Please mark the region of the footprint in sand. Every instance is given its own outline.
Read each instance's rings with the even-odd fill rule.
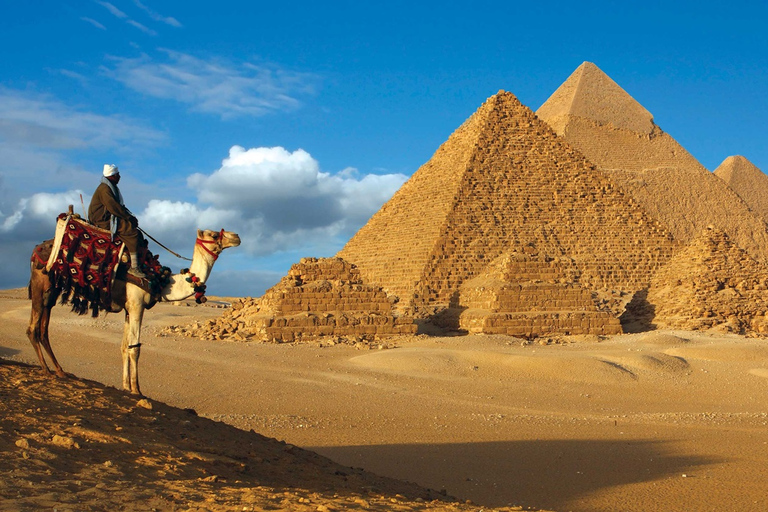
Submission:
[[[748,373],[759,377],[768,378],[768,368],[757,368],[753,369],[749,369]]]

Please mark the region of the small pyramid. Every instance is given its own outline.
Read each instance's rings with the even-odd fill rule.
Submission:
[[[730,156],[723,161],[713,173],[721,179],[733,190],[757,213],[765,220],[768,220],[768,177],[762,171],[746,158],[742,156]]]
[[[442,309],[461,307],[461,285],[481,275],[495,259],[526,245],[554,246],[557,253],[567,256],[578,271],[578,284],[588,290],[637,290],[648,286],[651,274],[671,256],[673,245],[670,234],[607,176],[592,165],[510,93],[502,91],[487,100],[347,243],[337,256],[355,264],[366,281],[382,286],[388,294],[399,297],[398,307],[420,318],[429,317]]]
[[[705,168],[670,136],[654,124],[650,114],[592,63],[583,63],[537,111],[537,115],[599,168],[609,174],[616,183],[654,218],[662,222],[678,242],[687,243],[710,224],[726,231],[736,243],[760,261],[768,262],[768,225],[738,194]]]
[[[536,112],[539,117],[546,120],[553,127],[567,123],[567,116],[575,116],[590,119],[602,125],[611,125],[617,128],[626,129],[639,133],[650,134],[654,128],[653,116],[647,110],[593,63],[584,61]]]
[[[699,330],[713,328],[742,334],[768,332],[768,267],[752,258],[743,250],[736,246],[725,232],[710,227],[673,257],[654,277],[647,295],[645,311],[654,327],[662,328],[687,329]]]
[[[368,285],[362,280],[356,267],[339,258],[304,258],[298,263],[293,265],[285,277],[258,299],[245,298],[235,303],[225,314],[204,324],[185,329],[181,334],[206,339],[231,339],[245,341],[284,342],[309,341],[332,336],[338,341],[372,341],[382,336],[401,334],[414,334],[417,328],[412,318],[393,313],[393,302],[380,287]]]
[[[622,333],[622,327],[618,317],[607,310],[599,309],[590,291],[578,284],[578,270],[570,259],[560,254],[558,247],[545,247],[541,249],[529,244],[500,257],[479,276],[466,282],[461,286],[459,301],[462,307],[458,321],[459,328],[469,333],[502,334],[530,339],[551,334],[579,335],[583,334],[608,335]]]

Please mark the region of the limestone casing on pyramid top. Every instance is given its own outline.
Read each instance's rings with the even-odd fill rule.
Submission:
[[[537,116],[549,123],[561,136],[566,116],[573,116],[587,118],[602,124],[610,124],[616,127],[650,135],[655,126],[652,114],[592,62],[583,62],[536,112]]]
[[[737,155],[726,158],[713,173],[721,179],[747,203],[750,208],[768,222],[768,176],[745,157]]]
[[[746,179],[748,180],[768,178],[761,170],[745,157],[740,155],[728,156],[713,172],[727,183],[734,181]]]

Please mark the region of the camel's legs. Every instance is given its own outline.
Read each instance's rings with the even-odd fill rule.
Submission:
[[[44,287],[45,277],[35,276],[33,271],[33,275],[30,285],[30,298],[32,302],[30,321],[27,331],[27,335],[35,350],[38,356],[42,371],[47,374],[51,373],[49,368],[44,358],[43,349],[48,353],[49,357],[55,368],[56,375],[60,377],[67,377],[61,366],[56,359],[49,342],[48,335],[48,330],[51,308],[55,302],[55,297],[50,294],[50,290]]]
[[[123,361],[123,388],[136,395],[141,395],[138,376],[138,362],[140,355],[140,336],[141,326],[143,318],[144,308],[141,307],[132,314],[126,309],[126,313],[123,337],[121,345],[121,349]]]
[[[40,328],[41,336],[40,341],[42,344],[50,359],[55,367],[57,376],[62,377],[67,377],[57,360],[50,345],[48,330],[49,331],[50,316],[51,314],[51,306],[45,305],[40,316]]]

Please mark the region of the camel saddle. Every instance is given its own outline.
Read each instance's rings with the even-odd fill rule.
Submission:
[[[88,223],[77,214],[63,213],[58,216],[56,230],[54,239],[41,244],[33,254],[32,261],[37,267],[50,275],[53,287],[61,292],[61,303],[71,302],[73,311],[83,314],[90,309],[93,317],[98,316],[99,310],[112,311],[112,288],[116,277],[128,281],[141,287],[159,300],[159,293],[170,274],[170,269],[160,267],[156,257],[151,254],[146,247],[140,247],[138,256],[145,269],[149,270],[149,279],[142,279],[126,273],[129,258],[122,240],[112,238],[111,232]]]

